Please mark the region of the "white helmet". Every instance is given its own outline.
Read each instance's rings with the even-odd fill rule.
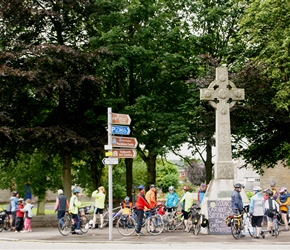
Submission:
[[[262,191],[261,190],[261,187],[257,186],[253,188],[253,191],[258,192]]]
[[[173,185],[172,187],[171,185],[168,189],[169,191],[173,191],[174,189]]]
[[[130,201],[130,197],[128,196],[126,196],[124,200],[125,202],[129,202]]]

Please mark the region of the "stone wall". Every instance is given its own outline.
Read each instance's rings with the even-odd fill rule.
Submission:
[[[289,167],[283,167],[283,166],[280,162],[273,168],[264,168],[265,174],[260,176],[261,186],[262,190],[271,187],[269,186],[271,181],[275,181],[276,183],[276,189],[278,190],[283,186],[288,188],[288,192],[290,189],[290,171]]]
[[[32,229],[33,231],[33,228],[41,228],[43,227],[56,228],[58,227],[57,220],[57,215],[55,214],[53,215],[41,215],[33,216],[31,221]],[[93,214],[86,214],[86,216],[90,221],[93,217]]]

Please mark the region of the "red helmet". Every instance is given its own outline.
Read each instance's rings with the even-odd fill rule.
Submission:
[[[183,190],[189,191],[191,189],[187,186],[185,186],[184,185]]]

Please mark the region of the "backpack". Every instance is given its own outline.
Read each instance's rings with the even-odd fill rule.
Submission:
[[[6,212],[11,212],[11,208],[12,208],[11,204],[11,200],[5,209]]]
[[[265,215],[272,218],[277,213],[276,209],[273,208],[273,203],[271,198],[268,198],[267,200],[269,204],[269,209],[266,210]]]

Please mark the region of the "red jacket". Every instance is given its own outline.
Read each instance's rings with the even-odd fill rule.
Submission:
[[[18,207],[17,211],[16,212],[16,216],[19,217],[23,218],[24,216],[24,212],[22,212],[19,210],[24,208],[24,205],[23,204],[19,204]]]
[[[143,210],[145,206],[150,209],[151,207],[147,200],[146,201],[145,196],[143,192],[139,192],[137,200],[135,204],[136,205],[136,209],[141,210]]]

